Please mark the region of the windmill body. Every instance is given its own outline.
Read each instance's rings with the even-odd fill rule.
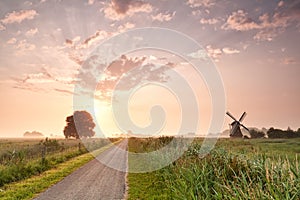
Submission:
[[[242,132],[240,128],[240,126],[238,122],[235,121],[231,123],[231,127],[232,127],[230,131],[230,137],[238,138],[242,138],[243,136]],[[235,130],[234,132],[231,130]]]
[[[243,113],[239,120],[238,120],[232,115],[228,112],[225,113],[234,120],[230,125],[231,126],[230,133],[230,137],[237,138],[242,138],[243,136],[241,129],[241,126],[247,130],[249,133],[249,129],[246,127],[241,123],[245,117],[246,116],[246,112]]]

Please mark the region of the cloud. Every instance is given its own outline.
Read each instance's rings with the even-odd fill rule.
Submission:
[[[49,83],[54,81],[55,80],[53,76],[44,68],[42,68],[39,72],[35,73],[24,74],[22,78],[13,78],[13,80],[15,80],[17,84],[17,86],[26,85],[30,84],[30,85],[42,83]]]
[[[122,91],[133,89],[137,84],[148,82],[164,82],[168,80],[168,76],[164,73],[171,68],[170,64],[155,65],[151,62],[157,61],[159,59],[153,56],[145,57],[147,56],[137,57],[128,57],[122,54],[122,56],[110,63],[104,71],[105,65],[101,65],[101,67],[92,65],[87,65],[82,68],[78,76],[78,84],[83,90],[79,92],[82,94],[94,93],[95,85],[97,85],[95,96],[97,99],[104,100],[110,100],[113,90]],[[91,58],[91,61],[87,61],[86,63],[90,62],[93,63],[93,59],[98,59],[96,58]],[[98,80],[100,76],[102,80]]]
[[[13,86],[12,87],[16,89],[27,90],[34,92],[45,92],[46,90],[42,88],[37,87],[34,85],[29,83],[25,83],[23,84],[17,84]]]
[[[90,47],[96,44],[102,40],[107,38],[107,37],[111,36],[111,33],[108,32],[103,30],[99,30],[94,33],[94,34],[80,42],[81,41],[81,37],[79,36],[74,37],[76,38],[71,39],[67,39],[65,40],[65,44],[66,46],[71,48],[75,50],[85,49]]]
[[[25,1],[24,4],[26,6],[32,6],[33,4],[33,3],[29,1]]]
[[[143,1],[137,0],[112,0],[110,4],[105,8],[104,9],[104,14],[106,18],[113,20],[119,20],[123,19],[127,16],[132,16],[137,13],[148,13],[152,12],[153,8],[152,5]]]
[[[96,0],[88,0],[88,5],[93,5],[95,1]]]
[[[18,42],[15,47],[17,50],[25,52],[23,51],[31,51],[35,49],[37,47],[33,44],[29,43],[25,40],[22,40]]]
[[[215,24],[219,22],[219,20],[215,18],[208,19],[202,18],[200,21],[201,24],[207,24],[211,25]]]
[[[140,57],[142,58],[137,57],[133,58],[128,58],[124,55],[122,55],[119,59],[112,62],[107,68],[107,72],[109,75],[110,76],[119,77],[124,73],[131,70],[132,69],[139,66],[143,63],[146,58],[147,57]]]
[[[17,40],[16,38],[12,38],[8,40],[7,43],[8,44],[14,44],[18,41]]]
[[[227,55],[232,54],[237,54],[241,52],[239,50],[228,47],[220,48],[215,48],[210,45],[208,45],[207,44],[206,49],[207,50],[201,49],[195,52],[188,54],[188,56],[195,59],[199,59],[206,60],[210,58],[216,62],[218,62],[220,58],[223,54]]]
[[[81,37],[79,36],[77,36],[72,39],[66,39],[65,41],[65,45],[69,47],[73,47],[80,41]]]
[[[265,13],[259,16],[257,20],[254,20],[248,16],[248,13],[243,10],[239,10],[231,13],[227,19],[225,24],[221,28],[225,30],[247,31],[252,30],[257,31],[253,38],[259,41],[271,41],[280,34],[284,32],[286,28],[294,22],[296,22],[299,27],[300,21],[300,1],[295,1],[291,0],[287,3],[279,2],[278,7],[275,12],[271,14]]]
[[[192,13],[193,16],[200,16],[201,15],[201,11],[199,10],[193,10]]]
[[[73,39],[68,39],[70,38],[65,39],[64,47],[66,47],[70,49],[66,49],[69,59],[73,61],[79,65],[82,65],[83,62],[86,57],[90,52],[88,51],[93,47],[98,44],[105,39],[113,35],[115,33],[105,31],[103,30],[97,30],[94,34],[86,38],[82,38],[79,36],[74,37]],[[131,26],[130,22],[129,24],[125,23],[122,27],[118,27],[121,29],[119,31],[125,30]]]
[[[255,36],[253,38],[258,41],[272,41],[274,37],[275,38],[278,34],[281,34],[279,33],[283,31],[271,29],[264,29],[266,30],[261,30],[255,34]]]
[[[279,1],[277,6],[280,7],[282,7],[284,5],[284,1]]]
[[[125,23],[117,27],[117,31],[113,32],[102,30],[98,30],[93,34],[90,36],[86,38],[80,39],[82,38],[78,36],[72,39],[67,38],[65,41],[64,45],[69,48],[68,54],[70,59],[80,65],[84,62],[85,57],[91,52],[88,52],[91,48],[98,44],[105,39],[106,39],[122,32],[126,31],[135,27],[135,24],[128,22]]]
[[[239,50],[227,47],[223,48],[222,51],[226,54],[236,54],[241,52]]]
[[[234,30],[241,31],[245,31],[259,28],[259,25],[250,18],[248,17],[248,13],[242,10],[238,10],[238,11],[233,12],[228,18],[226,22],[222,27],[222,29],[227,30],[231,29]]]
[[[108,89],[114,89],[117,83],[122,79],[122,83],[118,85],[117,90],[129,90],[134,88],[138,84],[149,82],[158,82],[162,83],[168,81],[168,76],[164,73],[172,67],[171,63],[164,65],[156,65],[150,62],[155,60],[153,56],[145,57],[147,56],[130,58],[123,55],[120,59],[115,61],[109,65],[106,79],[99,85],[101,86],[103,82],[104,87],[99,87],[103,89],[106,85],[111,87]]]
[[[97,43],[97,42],[106,38],[109,36],[109,33],[103,30],[98,30],[95,34],[88,38],[82,43],[82,47],[84,48],[89,47],[95,43]]]
[[[10,13],[7,14],[3,20],[2,18],[1,22],[4,24],[21,23],[22,21],[27,19],[28,20],[35,19],[33,18],[39,14],[34,10],[22,10],[20,11],[14,11]]]
[[[70,95],[75,95],[74,91],[62,89],[55,88],[54,90],[58,92]]]
[[[204,7],[208,8],[213,6],[214,4],[215,6],[215,1],[213,0],[187,0],[187,3],[191,8]]]
[[[218,48],[214,48],[210,45],[207,45],[206,48],[208,54],[214,61],[218,62],[220,57],[222,54],[222,50]]]
[[[4,27],[1,23],[0,26],[0,31],[2,31],[6,29],[5,26]]]
[[[152,20],[155,21],[163,22],[165,21],[169,21],[175,16],[176,12],[175,10],[171,15],[171,13],[167,14],[159,13],[156,15],[151,15]]]
[[[200,59],[207,60],[208,58],[207,52],[203,49],[199,49],[198,51],[190,53],[190,54],[187,55],[190,57],[196,59]]]
[[[70,90],[76,82],[76,79],[73,77],[71,77],[75,75],[70,75],[70,70],[66,72],[66,69],[62,69],[52,68],[45,66],[34,72],[30,73],[26,73],[24,74],[20,77],[13,77],[11,78],[14,83],[13,88],[21,89],[26,90],[37,92],[49,92],[54,90],[55,91],[62,93],[70,94],[74,95],[73,94]],[[60,90],[56,88],[61,87]]]
[[[38,30],[36,27],[35,29],[31,29],[26,32],[25,34],[27,37],[31,37],[35,35],[37,32],[38,34]]]
[[[124,24],[119,26],[118,29],[119,32],[122,33],[120,32],[125,32],[126,30],[131,29],[135,27],[135,24],[127,22],[127,23]]]
[[[288,58],[283,58],[281,61],[282,64],[287,65],[292,65],[297,63],[295,58],[291,57],[286,57]]]

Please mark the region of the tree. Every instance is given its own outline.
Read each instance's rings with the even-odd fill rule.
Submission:
[[[31,132],[28,131],[24,133],[23,136],[26,137],[43,137],[45,136],[41,133],[36,131],[33,131]]]
[[[81,137],[91,137],[95,135],[94,129],[95,125],[95,124],[91,115],[91,114],[86,111],[75,111],[73,115],[72,116],[68,116],[66,119],[67,124],[64,129],[64,134],[66,138],[73,137],[74,137],[77,139],[79,139]]]
[[[261,131],[253,129],[251,129],[250,132],[251,138],[261,138],[265,137],[265,133]]]
[[[272,128],[272,129],[270,128],[267,133],[268,137],[271,138],[295,138],[300,137],[300,133],[294,131],[290,128],[289,128],[286,130],[276,129]]]

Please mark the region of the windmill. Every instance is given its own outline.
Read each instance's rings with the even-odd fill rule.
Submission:
[[[246,112],[243,113],[239,120],[236,120],[236,118],[228,112],[225,113],[234,120],[230,125],[231,127],[230,133],[230,137],[238,137],[242,138],[243,136],[242,132],[240,128],[241,126],[247,130],[249,133],[249,129],[246,127],[241,123],[245,117],[246,116]]]

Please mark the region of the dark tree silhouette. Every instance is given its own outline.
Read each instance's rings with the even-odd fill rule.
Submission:
[[[270,128],[267,133],[269,139],[270,138],[296,138],[300,137],[300,132],[296,132],[289,128],[287,130],[283,130],[279,129]]]
[[[77,139],[79,139],[81,137],[91,137],[95,135],[94,129],[95,125],[95,124],[91,115],[91,114],[86,111],[75,111],[73,115],[72,116],[68,116],[66,119],[67,124],[64,129],[64,134],[66,138],[73,137],[74,137]]]
[[[64,129],[64,132],[65,138],[74,137],[77,139],[79,139],[79,136],[75,127],[75,124],[73,114],[72,116],[68,116],[66,119],[67,124]]]
[[[251,138],[261,138],[265,137],[265,133],[264,132],[253,129],[251,129],[250,132]]]

